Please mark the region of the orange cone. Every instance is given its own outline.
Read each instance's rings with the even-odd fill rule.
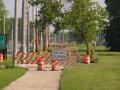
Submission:
[[[52,71],[58,71],[59,69],[59,62],[56,60],[55,59],[52,63]]]
[[[44,68],[45,66],[43,60],[43,58],[41,56],[38,61],[38,70],[42,71],[46,70]]]
[[[45,67],[43,62],[39,63],[38,64],[38,70],[42,71],[46,70],[43,68]]]

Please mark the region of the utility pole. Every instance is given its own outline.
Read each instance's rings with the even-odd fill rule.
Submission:
[[[30,38],[29,40],[30,36],[29,38],[30,34],[30,32],[29,28],[30,30],[29,25],[29,5],[28,0],[27,0],[26,7],[27,12],[26,10],[27,19],[26,17],[27,21],[27,27],[26,25],[27,29],[26,28],[27,32],[27,53],[29,50],[29,44]]]
[[[35,15],[34,11],[35,9],[33,4],[32,9],[32,15],[33,27],[33,51],[35,52],[36,45],[35,44],[35,17],[34,17]]]
[[[48,26],[48,49],[50,46],[50,26]]]
[[[41,30],[40,35],[40,48],[42,51],[43,47],[43,36],[42,38],[43,34]]]
[[[18,0],[15,0],[15,4],[14,17],[14,24],[13,37],[13,65],[16,65],[15,58],[16,52],[17,54],[17,50],[18,44],[17,46],[18,42]]]
[[[37,4],[36,6],[36,15],[35,24],[35,28],[36,36],[35,40],[36,46],[36,53],[38,50],[38,34],[37,21],[38,14],[37,11],[38,13],[37,8]]]
[[[26,47],[26,0],[23,0],[22,5],[22,34],[21,38],[22,38],[21,44],[21,48],[24,53],[26,53],[27,48]]]
[[[5,25],[6,24],[5,17],[6,17],[4,12],[4,22],[3,23],[4,33],[5,35],[5,28],[6,30]]]
[[[11,23],[12,29],[12,34],[11,32],[12,37],[11,35],[12,47],[13,45],[13,35],[14,37],[13,32],[13,28],[14,24],[13,19]],[[12,56],[13,54],[13,46],[12,48]]]

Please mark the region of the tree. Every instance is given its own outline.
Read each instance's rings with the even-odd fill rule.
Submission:
[[[48,31],[49,30],[47,30],[49,25],[54,23],[55,19],[57,19],[60,15],[60,11],[62,6],[61,5],[61,1],[55,0],[36,0],[34,3],[34,5],[40,5],[39,10],[39,14],[40,18],[39,23],[41,24],[36,24],[39,26],[36,26],[40,28],[39,29],[42,33],[43,31],[43,39],[44,45],[43,43],[43,48],[46,48],[47,50],[48,46],[48,33],[47,35]]]
[[[5,28],[8,41],[12,39],[12,35],[13,23],[13,19],[11,18],[6,18]]]
[[[108,13],[107,13],[105,9],[100,6],[97,2],[92,2],[92,0],[69,0],[69,1],[72,5],[72,7],[63,13],[62,16],[58,22],[57,20],[54,26],[58,29],[55,31],[56,33],[62,29],[67,29],[72,30],[72,34],[73,32],[77,37],[75,38],[79,38],[79,41],[85,41],[87,48],[88,52],[90,52],[90,44],[92,40],[96,41],[96,38],[98,33],[102,35],[104,28],[106,24],[106,21]],[[74,2],[71,2],[72,1]]]
[[[7,11],[3,2],[3,0],[0,0],[0,33],[2,33],[3,35],[4,29],[4,20],[7,15]],[[6,29],[8,29],[7,27]]]
[[[119,14],[120,10],[120,1],[118,0],[105,0],[105,2],[107,5],[106,9],[108,10],[109,14],[109,23],[106,30],[105,29],[105,34],[106,46],[110,49],[108,50],[115,51],[120,51],[120,12]]]
[[[68,29],[76,30],[74,31],[79,33],[79,34],[85,42],[87,47],[87,50],[90,54],[90,47],[89,45],[92,40],[96,40],[96,36],[98,29],[99,19],[101,18],[99,14],[101,13],[99,12],[98,11],[98,7],[100,8],[99,4],[95,2],[93,2],[90,0],[74,0],[71,10],[66,14],[64,20],[68,27],[69,26],[71,27]]]
[[[63,24],[67,26],[64,26],[75,31],[75,33],[79,33],[78,36],[82,38],[86,44],[87,48],[87,50],[90,54],[90,43],[92,40],[96,41],[97,31],[98,33],[101,29],[102,31],[104,26],[103,23],[105,22],[106,14],[107,16],[105,9],[104,9],[96,2],[92,2],[92,0],[74,0],[73,3],[71,10],[68,12],[67,13],[64,17],[64,18],[63,22],[66,24]]]

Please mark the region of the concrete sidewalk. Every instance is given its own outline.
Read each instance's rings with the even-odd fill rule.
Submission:
[[[29,70],[26,74],[17,80],[12,83],[7,87],[3,90],[59,90],[59,82],[62,71],[35,71]]]

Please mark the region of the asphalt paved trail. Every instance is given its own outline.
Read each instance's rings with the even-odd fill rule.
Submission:
[[[35,71],[29,70],[27,73],[17,80],[13,82],[7,87],[4,89],[2,90],[59,90],[59,82],[62,71]]]

